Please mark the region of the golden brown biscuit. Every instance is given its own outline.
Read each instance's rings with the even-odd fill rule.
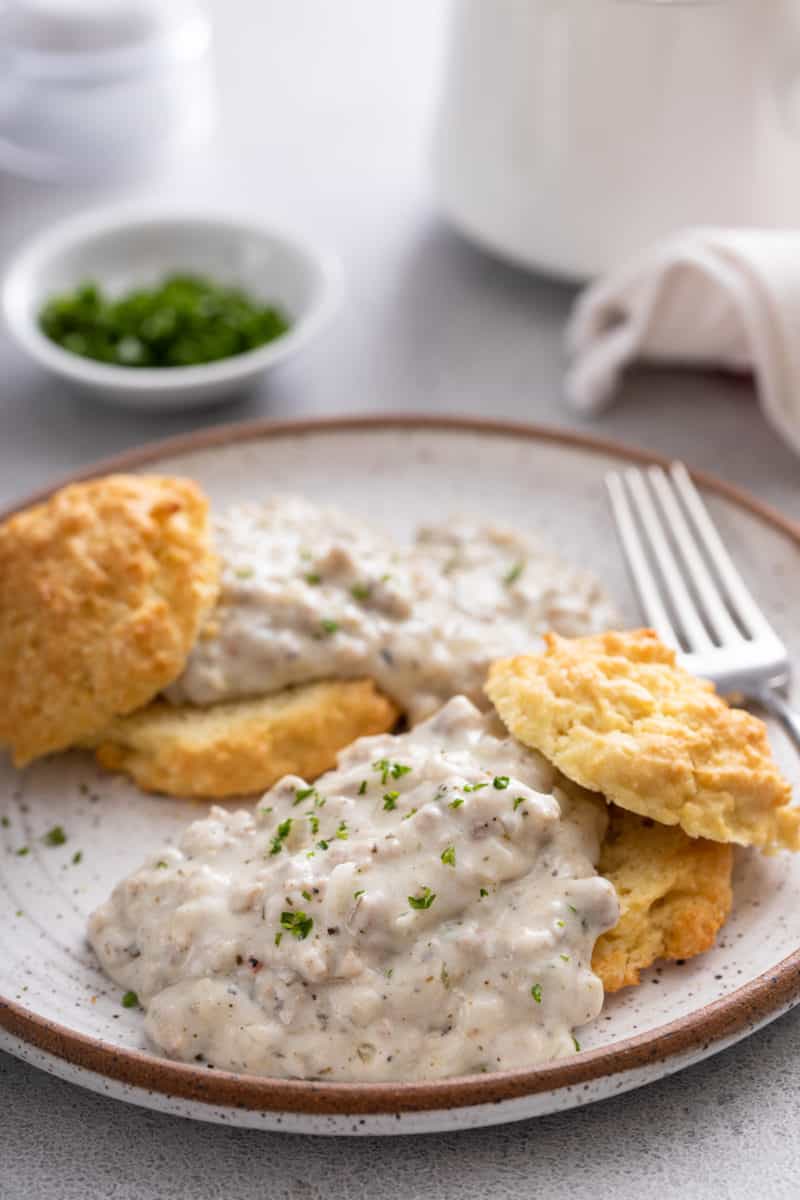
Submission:
[[[790,808],[791,790],[772,759],[764,723],[747,712],[729,707],[707,682],[697,679],[676,665],[674,653],[649,629],[569,639],[547,634],[545,652],[496,662],[491,669],[486,690],[506,726],[522,742],[539,750],[572,780],[627,809],[668,825],[680,824],[690,836],[755,845],[765,849],[800,848],[800,809]]]
[[[286,774],[294,774],[310,780],[335,765],[337,753],[359,737],[386,732],[397,722],[398,710],[367,680],[321,682],[303,685],[263,698],[222,703],[203,709],[157,701],[139,712],[118,719],[97,740],[97,758],[103,766],[129,774],[142,789],[171,795],[220,798],[264,791]]]
[[[685,959],[706,951],[713,945],[718,931],[730,913],[732,901],[731,877],[733,862],[733,846],[702,839],[691,839],[678,826],[665,826],[610,805],[608,830],[602,845],[598,872],[614,884],[620,903],[620,919],[615,927],[597,939],[591,964],[608,993],[640,982],[639,972],[659,959]]]
[[[200,627],[217,598],[218,563],[211,544],[206,499],[194,482],[177,478],[119,475],[67,486],[41,504],[16,514],[0,525],[0,744],[10,747],[16,766],[92,736],[114,716],[145,704],[180,673]]]

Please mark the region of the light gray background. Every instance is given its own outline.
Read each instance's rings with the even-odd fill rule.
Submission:
[[[426,154],[444,47],[447,8],[430,0],[338,0],[215,0],[222,127],[213,151],[142,188],[43,188],[0,177],[0,256],[6,260],[26,234],[85,205],[140,195],[255,212],[333,247],[343,258],[348,284],[346,305],[323,338],[269,380],[257,396],[202,414],[141,416],[75,400],[34,370],[0,333],[0,504],[78,465],[145,441],[228,420],[355,411],[466,412],[580,426],[560,401],[561,333],[574,290],[494,262],[463,242],[438,220],[430,193]],[[204,1126],[131,1108],[81,1091],[0,1054],[0,1197],[69,1200],[210,1197],[373,1198],[464,1197],[633,1197],[796,1198],[800,1193],[798,1011],[717,1058],[644,1090],[576,1112],[476,1133],[389,1141],[328,1141]],[[799,518],[798,461],[764,424],[747,382],[678,372],[636,372],[616,409],[587,428],[715,471]]]

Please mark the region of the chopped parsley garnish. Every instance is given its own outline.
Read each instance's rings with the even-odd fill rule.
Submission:
[[[388,759],[382,759],[372,763],[372,769],[381,772],[381,779],[382,785],[386,783],[388,778],[391,764]]]
[[[456,809],[463,805],[464,801],[462,797],[457,797],[448,803],[448,807],[452,809]]]
[[[308,819],[312,835],[316,835],[319,830],[319,819],[314,813],[308,815]]]
[[[295,789],[295,798],[293,801],[293,807],[298,805],[310,797],[316,797],[317,793],[316,788],[312,786],[304,788],[299,788]]]
[[[128,990],[123,996],[121,1002],[123,1007],[130,1008],[138,1007],[139,1003],[138,997],[136,991]]]
[[[531,994],[534,1000],[537,1004],[541,1004],[542,1000],[542,990],[540,984],[537,983],[532,986],[531,990]]]
[[[279,824],[275,835],[272,840],[270,848],[270,855],[275,855],[281,852],[284,840],[288,837],[292,826],[292,819],[288,818]]]
[[[337,828],[335,836],[341,840],[346,840],[349,835],[348,828],[346,823],[343,819]]]
[[[383,795],[383,807],[384,811],[391,811],[397,808],[397,800],[400,794],[396,791],[391,791]]]
[[[320,622],[321,629],[325,635],[334,635],[339,629],[339,625],[337,621],[327,618],[323,618]]]
[[[0,819],[0,824],[4,828],[9,828],[10,824],[9,818],[4,814]]]
[[[168,867],[168,863],[163,859],[156,862],[155,867],[158,869],[165,869]]]
[[[353,897],[356,901],[360,897],[365,894],[365,889],[361,889],[353,892]]]
[[[305,900],[310,902],[313,898],[312,893],[307,890],[301,890],[301,894]]]
[[[465,784],[462,790],[466,793],[471,793],[482,789],[488,786],[488,783],[484,782],[472,784]]]
[[[275,933],[274,942],[275,946],[279,946],[281,942],[283,936],[283,932],[279,930]]]
[[[440,857],[443,864],[455,867],[456,863],[456,858],[455,847],[452,845],[448,845],[442,852]]]
[[[557,920],[556,923],[557,927],[563,928],[565,926],[565,922],[562,920]]]
[[[250,565],[242,565],[236,567],[234,572],[237,578],[244,579],[251,578],[254,574],[254,568]]]
[[[325,840],[322,840],[317,843],[317,847],[325,852],[329,847],[329,842]]]
[[[368,784],[366,779],[361,781],[358,791],[358,795],[363,795],[366,793]]]
[[[83,855],[81,850],[77,850],[73,855],[71,860],[73,865],[78,865],[82,860]]]
[[[313,918],[309,917],[303,910],[293,911],[287,911],[281,912],[280,923],[282,928],[290,933],[299,940],[303,940],[307,938],[313,927]]]
[[[372,769],[381,772],[381,783],[385,784],[390,774],[393,779],[398,779],[411,772],[412,768],[410,766],[396,762],[391,762],[387,759],[382,759],[372,763]]]
[[[581,1046],[577,1038],[573,1034],[572,1037],[573,1043],[576,1052],[580,1052]]]
[[[479,894],[480,898],[486,898],[489,894],[488,890],[481,886]]]
[[[577,908],[571,904],[567,904],[568,909],[574,914],[577,914]]]
[[[40,839],[46,844],[52,846],[58,846],[62,845],[67,841],[67,837],[61,825],[55,825]]]
[[[364,601],[368,599],[371,593],[371,584],[359,583],[351,586],[351,595],[358,601]]]
[[[513,804],[513,810],[516,811],[524,802],[526,798],[519,796],[514,799]]]
[[[493,787],[497,790],[504,790],[508,788],[511,779],[507,776],[495,776],[492,781]]]
[[[318,586],[321,582],[321,577],[318,573],[310,572],[305,574],[304,578],[306,583],[312,586]]]
[[[520,560],[513,564],[504,576],[503,581],[506,586],[510,586],[519,580],[526,566],[525,562]]]
[[[408,902],[413,909],[420,910],[425,910],[430,908],[436,898],[436,894],[432,892],[431,887],[425,886],[421,890],[420,896],[407,896]]]
[[[29,855],[29,846],[23,846],[16,851],[16,855],[21,857]]]
[[[407,820],[417,813],[417,808],[415,807],[408,811],[402,818],[402,820]]]
[[[569,955],[561,954],[560,956],[561,960],[565,962],[569,962],[570,961],[570,957]]]

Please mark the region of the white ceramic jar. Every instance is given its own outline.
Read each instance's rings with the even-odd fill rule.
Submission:
[[[449,56],[435,142],[435,186],[443,212],[468,236],[517,262],[565,276],[590,277],[668,232],[696,224],[795,225],[800,211],[800,147],[797,112],[798,0],[713,0],[694,4],[671,0],[455,0]]]
[[[0,168],[33,179],[76,179],[132,175],[166,161],[209,136],[214,122],[214,93],[210,57],[211,30],[208,16],[197,0],[2,0],[0,7]]]

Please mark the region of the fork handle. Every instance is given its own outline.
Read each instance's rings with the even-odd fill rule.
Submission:
[[[760,690],[755,697],[772,715],[779,719],[794,744],[796,749],[800,750],[800,712],[792,708],[780,693],[775,688],[768,686]]]

